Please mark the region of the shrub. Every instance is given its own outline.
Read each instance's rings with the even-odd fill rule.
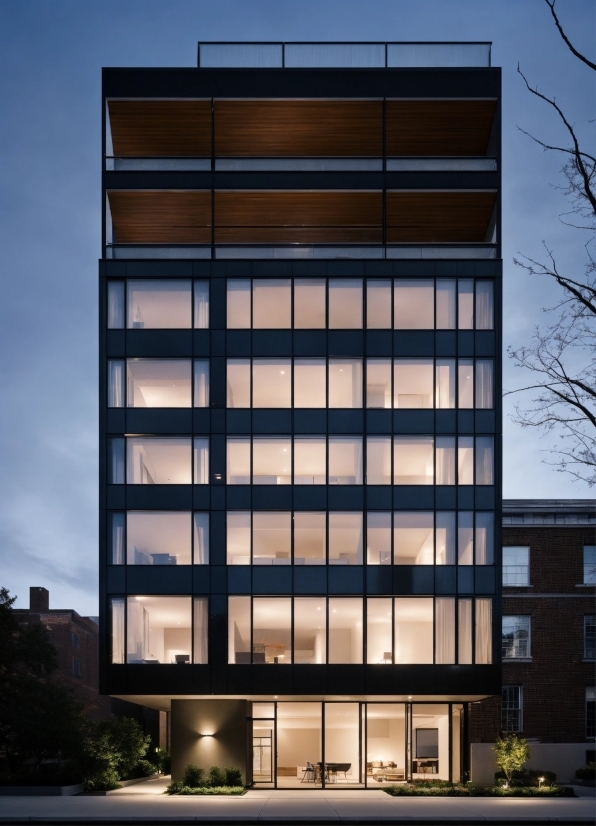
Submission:
[[[213,788],[218,787],[222,787],[226,786],[226,777],[225,772],[216,766],[211,766],[209,773],[209,786]]]
[[[225,781],[224,785],[228,787],[237,787],[242,786],[242,777],[241,772],[239,769],[232,767],[226,767],[224,770],[225,777]]]
[[[578,779],[587,780],[596,780],[596,762],[590,762],[584,767],[576,770],[575,775]]]
[[[243,786],[228,787],[230,786],[208,787],[192,788],[183,786],[179,786],[175,791],[167,793],[175,793],[181,795],[209,795],[213,796],[218,795],[243,795],[246,790]]]
[[[188,764],[183,775],[182,785],[187,787],[194,788],[199,787],[203,780],[204,773],[203,769],[194,764]]]
[[[152,776],[156,774],[158,770],[156,765],[148,760],[142,759],[136,765],[128,775],[126,779],[133,779]]]
[[[498,767],[504,774],[508,784],[510,783],[515,772],[521,771],[525,762],[530,758],[531,754],[530,749],[525,738],[521,738],[514,734],[510,734],[504,739],[498,738],[492,749],[495,753],[496,762]]]
[[[547,786],[554,786],[556,783],[556,773],[548,770],[537,770],[531,769],[525,771],[523,776],[527,781],[527,786],[537,787],[541,786],[539,778],[543,778],[543,782],[542,785]]]
[[[108,791],[121,788],[118,782],[118,773],[113,769],[106,769],[105,771],[96,773],[92,776],[87,778],[85,782],[85,791]]]
[[[155,757],[155,762],[160,772],[165,775],[169,775],[171,772],[171,754],[166,750],[161,748],[156,752],[154,753]]]

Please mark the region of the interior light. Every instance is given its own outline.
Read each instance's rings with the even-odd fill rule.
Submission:
[[[412,699],[412,695],[408,695],[408,698],[406,698],[410,700]]]

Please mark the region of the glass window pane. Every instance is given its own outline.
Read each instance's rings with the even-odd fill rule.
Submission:
[[[325,564],[326,560],[326,514],[322,512],[294,512],[294,564]]]
[[[336,359],[330,358],[329,363],[329,408],[361,408],[363,391],[362,384],[362,359]]]
[[[379,512],[369,511],[367,515],[367,564],[378,565],[391,565],[391,512]]]
[[[503,585],[508,586],[525,586],[530,584],[529,579],[529,547],[508,546],[502,548]]]
[[[128,596],[127,601],[127,663],[144,664],[164,663],[169,664],[186,664],[191,662],[191,597]]]
[[[436,364],[435,389],[435,404],[436,408],[445,409],[451,409],[455,408],[455,359],[437,359]]]
[[[391,664],[393,660],[392,617],[392,598],[368,598],[367,603],[367,664]]]
[[[494,485],[494,462],[493,458],[494,450],[494,439],[490,436],[478,436],[476,439],[476,485]]]
[[[449,745],[449,705],[438,704],[412,704],[412,780],[417,781],[428,779],[428,772],[432,773],[433,779],[444,781],[449,779],[450,750]]]
[[[252,659],[253,664],[292,664],[291,639],[291,598],[253,598],[253,636]]]
[[[395,785],[395,780],[404,780],[406,776],[406,728],[405,711],[406,707],[404,703],[381,703],[375,704],[368,702],[366,706],[366,733],[367,765],[366,769],[368,786],[374,785],[374,788]]]
[[[251,405],[250,399],[251,369],[250,359],[227,359],[227,399],[226,403],[228,408],[249,408]]]
[[[208,597],[194,597],[194,653],[193,662],[196,664],[208,664]]]
[[[392,404],[391,381],[391,359],[367,359],[366,366],[366,406],[369,408],[378,408],[391,409]]]
[[[458,664],[472,664],[472,599],[460,599],[458,602]]]
[[[369,436],[367,439],[367,464],[366,483],[370,485],[390,485],[392,480],[391,465],[391,437],[375,437]]]
[[[391,329],[391,306],[392,302],[391,289],[391,281],[387,280],[367,280],[366,284],[367,290],[367,328],[372,329]]]
[[[253,564],[284,565],[290,565],[291,543],[291,512],[262,512],[254,511],[253,516],[252,532],[253,536]]]
[[[170,329],[191,328],[191,281],[128,280],[127,285],[127,306],[128,312],[127,327],[137,329]]]
[[[125,377],[124,360],[108,360],[108,408],[120,408],[124,407],[125,384],[124,375]]]
[[[596,584],[596,545],[585,545],[583,549],[583,572],[584,570],[583,584]]]
[[[473,512],[469,511],[460,511],[458,515],[458,565],[473,565]]]
[[[247,329],[251,327],[251,287],[250,280],[246,279],[228,279],[227,284],[227,327],[235,329]]]
[[[502,616],[502,655],[503,659],[522,658],[530,657],[530,616]]]
[[[125,484],[125,442],[124,438],[108,438],[108,484]]]
[[[209,280],[194,281],[194,327],[197,329],[205,329],[209,328]]]
[[[476,565],[490,565],[494,564],[494,513],[490,512],[476,512],[476,519],[475,541]]]
[[[209,360],[194,360],[194,407],[209,407]]]
[[[363,513],[329,512],[329,564],[362,565],[363,535]]]
[[[394,281],[394,329],[434,329],[434,280],[400,280]]]
[[[492,599],[488,598],[477,598],[475,601],[475,660],[476,664],[492,664]]]
[[[294,279],[294,329],[324,329],[326,325],[326,288],[325,279]]]
[[[294,603],[294,664],[326,664],[326,598],[316,598],[295,598]]]
[[[291,484],[292,480],[291,455],[291,437],[279,438],[263,437],[253,439],[253,484],[261,484],[274,485]]]
[[[124,328],[124,281],[108,281],[108,292],[107,296],[108,300],[107,309],[107,325],[109,329],[120,329]]]
[[[436,485],[456,485],[455,460],[455,437],[436,437]]]
[[[291,408],[291,359],[262,359],[253,359],[253,408]]]
[[[455,599],[451,598],[436,598],[435,603],[435,662],[438,664],[455,664]]]
[[[361,329],[363,325],[362,320],[363,313],[362,306],[362,281],[358,279],[329,279],[329,329]]]
[[[119,565],[124,564],[124,541],[125,519],[125,514],[111,512],[108,517],[109,554],[108,555],[109,563]]]
[[[394,436],[394,485],[432,485],[434,481],[433,451],[433,437],[425,437]]]
[[[395,642],[394,663],[399,664],[433,664],[433,598],[419,597],[417,598],[398,598],[394,600],[395,622]]]
[[[436,514],[436,526],[435,530],[436,536],[436,565],[455,565],[455,546],[456,518],[455,512],[448,512],[438,511]]]
[[[489,281],[482,281],[478,280],[476,283],[476,329],[481,330],[491,330],[494,326],[494,311],[493,288],[493,282]]]
[[[187,438],[129,437],[127,441],[127,484],[192,484],[191,473],[192,469],[191,458],[191,440]]]
[[[294,362],[294,408],[326,408],[326,359],[300,359],[296,358]]]
[[[329,663],[359,664],[363,662],[363,613],[362,598],[329,598]]]
[[[251,513],[247,511],[227,511],[227,564],[247,565],[251,564]]]
[[[308,484],[325,485],[327,480],[326,465],[326,437],[294,437],[294,484]]]
[[[436,283],[436,329],[456,329],[456,284],[455,280],[439,279]]]
[[[474,482],[473,474],[474,470],[474,452],[473,437],[462,437],[460,436],[458,440],[458,485],[472,485]]]
[[[394,512],[394,564],[401,565],[433,565],[434,557],[433,541],[434,525],[434,516],[432,512],[419,512]]]
[[[329,438],[329,484],[354,485],[363,485],[363,470],[362,437],[342,437],[334,436]]]
[[[250,453],[251,442],[250,437],[227,438],[227,474],[226,478],[227,484],[251,484]]]
[[[286,329],[291,327],[291,279],[253,279],[252,285],[253,301],[253,328],[258,329],[269,328]]]
[[[474,284],[473,280],[464,280],[460,279],[458,282],[458,329],[473,329],[474,299]]]
[[[110,599],[111,642],[111,660],[112,664],[124,664],[125,660],[125,599],[120,597]]]
[[[250,597],[228,597],[228,663],[233,664],[251,664],[251,639],[250,616],[251,612]]]
[[[459,384],[458,393],[458,407],[461,409],[469,409],[474,407],[473,378],[473,360],[458,359],[458,380]]]
[[[209,484],[209,438],[194,437],[193,461],[194,469],[194,484]]]
[[[478,359],[475,364],[476,369],[475,372],[476,385],[475,392],[475,404],[477,409],[492,409],[494,404],[493,401],[493,360],[482,360]]]
[[[127,515],[127,564],[132,565],[191,565],[191,512],[143,511],[130,511]]]
[[[191,361],[180,359],[127,359],[127,406],[139,408],[173,408],[190,407],[192,391],[191,382]]]
[[[394,408],[398,409],[405,408],[433,408],[433,359],[394,359]]]
[[[194,565],[209,565],[209,560],[210,537],[209,534],[209,512],[195,512],[194,517]]]

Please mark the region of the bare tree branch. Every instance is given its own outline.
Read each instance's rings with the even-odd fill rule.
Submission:
[[[575,48],[568,38],[560,23],[554,8],[556,0],[544,0],[550,9],[556,25],[562,38],[572,53],[589,67],[596,70],[596,65],[577,50]]]

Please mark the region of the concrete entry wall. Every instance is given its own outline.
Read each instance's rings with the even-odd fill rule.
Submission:
[[[172,781],[181,781],[186,766],[190,763],[196,764],[207,772],[213,764],[221,768],[232,766],[240,769],[244,783],[249,782],[247,723],[248,702],[244,700],[171,700],[171,731]]]
[[[557,782],[565,784],[575,782],[575,770],[582,767],[586,764],[586,750],[592,747],[594,743],[537,743],[529,742],[531,756],[525,766],[529,769],[554,771],[557,776]],[[494,753],[489,743],[471,743],[471,778],[474,783],[480,785],[492,785],[497,768]]]

